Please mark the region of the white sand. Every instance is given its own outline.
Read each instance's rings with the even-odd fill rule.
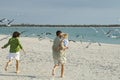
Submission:
[[[102,44],[102,46],[97,46],[99,45],[95,43],[89,46],[91,47],[87,48],[84,47],[86,47],[88,43],[82,43],[82,44],[79,42],[70,42],[69,50],[67,52],[67,62],[65,72],[65,77],[62,79],[60,77],[60,69],[57,70],[56,75],[54,79],[55,80],[120,80],[120,45],[106,44]],[[31,38],[24,37],[20,38],[21,41],[23,46],[27,53],[27,55],[24,55],[22,51],[21,54],[21,65],[20,67],[21,71],[20,73],[16,75],[15,70],[15,61],[13,61],[13,63],[9,68],[7,72],[5,70],[4,72],[4,67],[7,61],[6,56],[7,56],[9,52],[9,48],[5,49],[0,49],[0,80],[52,80],[51,73],[51,71],[53,67],[52,50],[51,49],[52,45],[53,41],[52,43],[49,39],[46,39],[39,41],[38,38]],[[2,41],[0,41],[0,46],[4,45],[8,40],[9,38]],[[0,39],[6,37],[6,35],[0,35]]]

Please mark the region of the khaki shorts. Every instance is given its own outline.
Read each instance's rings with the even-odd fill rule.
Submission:
[[[63,58],[54,59],[54,64],[56,65],[65,64],[66,62],[66,58],[65,57],[61,57]]]

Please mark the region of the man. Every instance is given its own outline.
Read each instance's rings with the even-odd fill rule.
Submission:
[[[58,65],[61,65],[61,79],[64,75],[64,68],[65,60],[67,60],[63,57],[62,53],[63,55],[64,49],[63,51],[64,47],[63,48],[61,44],[61,40],[62,32],[60,31],[56,31],[56,38],[54,40],[52,49],[53,51],[53,56],[54,64],[55,64],[52,71],[52,74],[54,77],[56,69],[60,66]]]

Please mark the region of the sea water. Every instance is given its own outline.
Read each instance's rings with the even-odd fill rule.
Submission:
[[[120,28],[118,27],[31,27],[28,26],[24,27],[0,27],[0,35],[13,35],[11,34],[15,31],[23,32],[21,36],[28,37],[47,37],[53,39],[54,39],[56,35],[55,34],[57,30],[61,30],[62,32],[70,34],[69,35],[69,40],[75,41],[92,42],[108,43],[113,44],[120,44]]]

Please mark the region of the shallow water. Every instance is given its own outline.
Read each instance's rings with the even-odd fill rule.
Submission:
[[[7,34],[5,35],[11,34],[15,31],[23,32],[21,36],[28,37],[48,37],[54,39],[55,35],[55,33],[57,30],[61,30],[61,31],[69,34],[69,40],[80,41],[87,41],[96,42],[107,43],[116,44],[120,44],[120,28],[118,27],[97,27],[99,28],[91,27],[31,27],[28,26],[24,27],[0,27],[0,34],[2,35]]]

